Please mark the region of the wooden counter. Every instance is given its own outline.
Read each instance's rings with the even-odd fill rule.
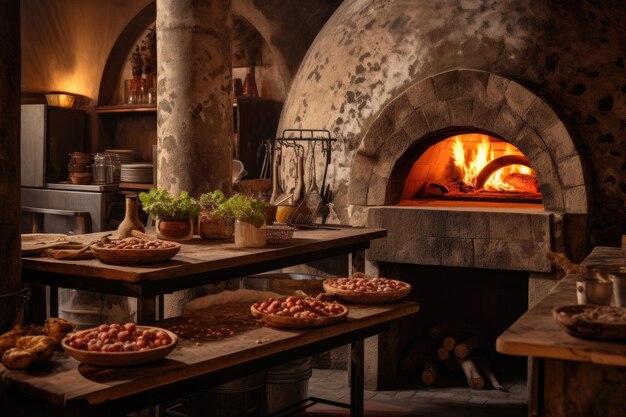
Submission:
[[[419,309],[419,305],[410,301],[395,304],[371,306],[361,305],[350,305],[350,314],[345,322],[318,329],[280,329],[268,327],[257,327],[244,330],[231,337],[221,337],[198,346],[191,340],[180,339],[177,347],[166,359],[136,367],[114,368],[97,368],[81,364],[62,352],[57,352],[50,366],[42,370],[29,372],[9,371],[0,366],[1,380],[6,389],[0,401],[3,410],[11,411],[20,396],[52,405],[55,414],[94,415],[99,412],[106,414],[133,409],[155,402],[161,402],[180,393],[188,393],[275,366],[282,363],[358,340],[367,337],[386,329],[392,321],[416,313]],[[362,380],[360,386],[362,396]]]
[[[511,355],[537,357],[556,359],[571,361],[588,362],[604,365],[626,366],[626,343],[621,343],[585,340],[568,335],[557,323],[552,316],[552,310],[557,307],[577,304],[575,288],[577,275],[568,275],[559,282],[553,290],[528,311],[499,337],[496,342],[496,348],[498,352]]]
[[[552,308],[577,304],[575,288],[577,276],[569,275],[559,282],[556,287],[503,333],[496,341],[496,351],[505,354],[529,357],[529,416],[558,417],[588,417],[592,416],[615,417],[626,416],[626,343],[595,341],[576,338],[567,334],[552,317]]]
[[[355,266],[364,259],[363,251],[368,248],[371,240],[386,236],[386,229],[339,227],[333,229],[297,230],[289,243],[268,245],[262,248],[236,248],[232,240],[228,241],[195,239],[183,242],[181,250],[172,260],[158,264],[139,266],[121,266],[104,264],[97,260],[76,261],[36,257],[22,257],[22,280],[26,283],[91,291],[138,298],[138,322],[145,323],[155,321],[156,297],[176,291],[246,276],[344,254],[357,255],[357,263],[353,258],[353,266],[362,271],[363,265]],[[71,240],[86,243],[99,239],[106,232],[73,236]],[[56,315],[56,300],[51,298],[50,315]],[[156,318],[163,318],[161,310]],[[40,316],[36,321],[42,321]]]

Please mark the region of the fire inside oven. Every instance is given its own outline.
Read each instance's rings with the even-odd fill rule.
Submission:
[[[524,203],[542,203],[537,177],[525,156],[513,145],[503,140],[485,134],[471,133],[452,136],[438,142],[427,149],[415,163],[404,185],[402,196],[402,200],[427,199],[470,201],[506,201]]]

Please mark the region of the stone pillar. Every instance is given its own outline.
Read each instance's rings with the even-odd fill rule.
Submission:
[[[157,85],[158,107],[157,111],[158,157],[157,186],[176,194],[186,190],[193,196],[219,188],[228,194],[231,190],[232,174],[232,143],[233,125],[232,121],[231,74],[232,9],[231,0],[157,0],[157,28],[158,68]],[[166,295],[164,308],[166,317],[179,315],[183,304],[206,290],[193,289]]]
[[[0,295],[21,289],[20,266],[20,88],[21,84],[20,69],[20,2],[16,0],[0,1],[0,139]],[[11,325],[16,313],[14,300],[0,300],[0,331]]]
[[[231,192],[232,158],[231,45],[232,31],[232,0],[157,0],[158,96],[157,126],[159,155],[157,185],[174,193],[187,190],[193,195],[219,188],[226,192]]]

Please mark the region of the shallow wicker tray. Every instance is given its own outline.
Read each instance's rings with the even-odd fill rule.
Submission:
[[[347,302],[353,303],[370,304],[380,304],[389,303],[401,300],[411,292],[411,285],[401,281],[391,280],[397,282],[401,282],[407,286],[399,290],[382,293],[371,293],[351,291],[338,289],[331,286],[328,284],[334,279],[327,279],[323,281],[323,286],[326,293],[333,295]]]
[[[169,345],[155,348],[143,351],[131,352],[94,352],[71,347],[66,343],[70,340],[67,336],[62,342],[61,345],[66,352],[72,357],[80,362],[89,365],[103,367],[115,367],[139,365],[160,359],[166,356],[175,348],[178,339],[177,335],[168,330],[156,327],[144,326],[138,326],[138,329],[145,330],[151,330],[151,329],[163,331],[168,334],[172,341]]]
[[[250,309],[253,316],[261,319],[270,326],[285,328],[299,328],[320,327],[335,324],[345,320],[349,312],[347,307],[342,305],[344,311],[340,314],[331,316],[314,318],[300,318],[279,316],[263,313],[258,310],[252,305]]]
[[[140,249],[123,249],[105,248],[101,247],[97,244],[91,246],[91,251],[97,259],[104,263],[122,265],[127,265],[148,264],[162,262],[171,259],[179,252],[181,245],[175,243],[176,247],[168,248]]]
[[[566,332],[572,336],[580,338],[609,340],[618,339],[626,339],[626,323],[617,323],[613,324],[593,322],[589,321],[574,320],[572,316],[587,310],[599,308],[598,306],[590,305],[572,305],[555,308],[552,312],[553,317],[560,326],[564,328]]]
[[[267,243],[273,244],[277,244],[288,243],[293,237],[296,228],[286,225],[270,225],[266,227],[266,237]]]

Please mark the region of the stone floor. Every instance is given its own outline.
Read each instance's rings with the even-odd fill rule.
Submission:
[[[414,387],[410,389],[395,391],[365,391],[365,417],[402,417],[406,416],[425,417],[525,417],[527,413],[527,400],[526,381],[518,376],[506,377],[501,378],[501,382],[509,391],[504,392],[488,389],[479,391],[470,389],[462,384],[462,380],[449,381],[443,388],[423,387]],[[309,395],[336,401],[349,403],[349,388],[347,382],[347,371],[326,369],[314,369],[312,377],[309,382]],[[348,411],[334,407],[318,404],[308,410],[307,416],[313,417],[349,415]],[[411,381],[405,381],[409,386]]]

